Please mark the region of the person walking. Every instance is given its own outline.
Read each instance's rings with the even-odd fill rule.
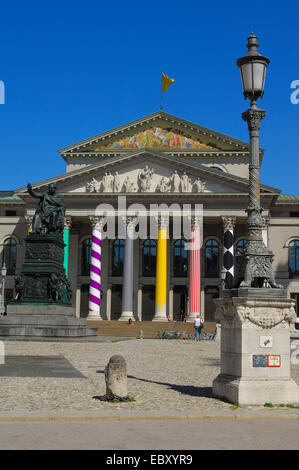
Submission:
[[[203,325],[203,323],[199,315],[198,314],[194,321],[195,335],[195,340],[197,341],[201,341],[201,332]]]
[[[185,313],[183,309],[182,308],[180,312],[181,320],[182,322],[186,321]]]

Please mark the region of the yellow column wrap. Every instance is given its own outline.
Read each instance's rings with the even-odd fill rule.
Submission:
[[[163,320],[166,319],[166,311],[167,289],[167,229],[158,229],[157,257],[156,272],[156,280],[155,303],[155,315],[154,320],[159,319]]]

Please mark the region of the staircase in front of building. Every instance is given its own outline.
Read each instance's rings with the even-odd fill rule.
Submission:
[[[179,331],[188,333],[194,336],[194,326],[193,322],[182,322],[178,321],[166,322],[155,322],[147,321],[135,322],[131,325],[126,322],[116,321],[87,321],[87,327],[92,328],[98,328],[98,336],[121,337],[132,337],[139,338],[141,329],[143,332],[143,337],[146,339],[154,338],[156,335],[161,334],[165,331]],[[206,332],[213,333],[216,327],[216,323],[212,322],[205,322],[203,331]]]

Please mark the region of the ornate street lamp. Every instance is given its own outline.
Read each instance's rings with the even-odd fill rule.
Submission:
[[[246,245],[242,253],[236,256],[236,265],[235,287],[256,287],[261,288],[267,285],[273,288],[282,288],[275,281],[272,266],[274,255],[264,244],[262,236],[262,209],[260,203],[260,170],[259,137],[260,122],[266,116],[266,111],[257,108],[257,99],[262,97],[264,93],[264,89],[266,70],[270,60],[262,55],[258,52],[258,39],[252,32],[247,43],[248,50],[247,54],[243,57],[237,60],[237,65],[240,70],[242,80],[244,97],[251,101],[251,106],[246,112],[242,113],[242,118],[247,122],[250,136],[249,186],[249,205],[246,210],[248,215],[247,221],[248,229],[248,236]]]

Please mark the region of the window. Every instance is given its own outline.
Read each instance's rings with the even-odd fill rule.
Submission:
[[[185,241],[183,240],[178,240],[174,243],[173,262],[174,260],[173,271],[175,277],[185,277],[187,276],[188,268],[188,253],[186,249],[185,248]]]
[[[119,239],[114,241],[112,249],[112,275],[115,276],[122,276],[123,274],[124,253],[124,247],[125,243],[123,239]]]
[[[15,275],[16,265],[17,249],[17,245],[16,241],[12,238],[8,238],[4,243],[3,247],[2,256],[2,268],[5,265],[7,269],[7,275]]]
[[[295,306],[296,316],[299,317],[299,293],[291,293],[290,295],[291,299],[294,299],[296,303],[295,302]]]
[[[6,210],[5,212],[5,216],[15,216],[17,215],[17,211],[15,210]]]
[[[151,276],[149,277],[155,276],[156,267],[156,263],[157,245],[155,240],[149,239],[144,242],[143,247],[143,276]]]
[[[81,256],[81,275],[84,276],[89,276],[90,274],[91,253],[92,242],[92,238],[88,238],[83,241],[82,245]]]
[[[206,277],[218,277],[219,275],[219,242],[215,239],[210,239],[206,241],[205,246],[205,273]]]
[[[289,248],[288,264],[289,268],[289,276],[292,278],[297,277],[295,278],[299,277],[299,240],[292,240],[289,244],[288,248]]]
[[[244,239],[240,239],[236,244],[236,253],[240,252],[242,253],[246,245],[246,241],[248,241]]]

